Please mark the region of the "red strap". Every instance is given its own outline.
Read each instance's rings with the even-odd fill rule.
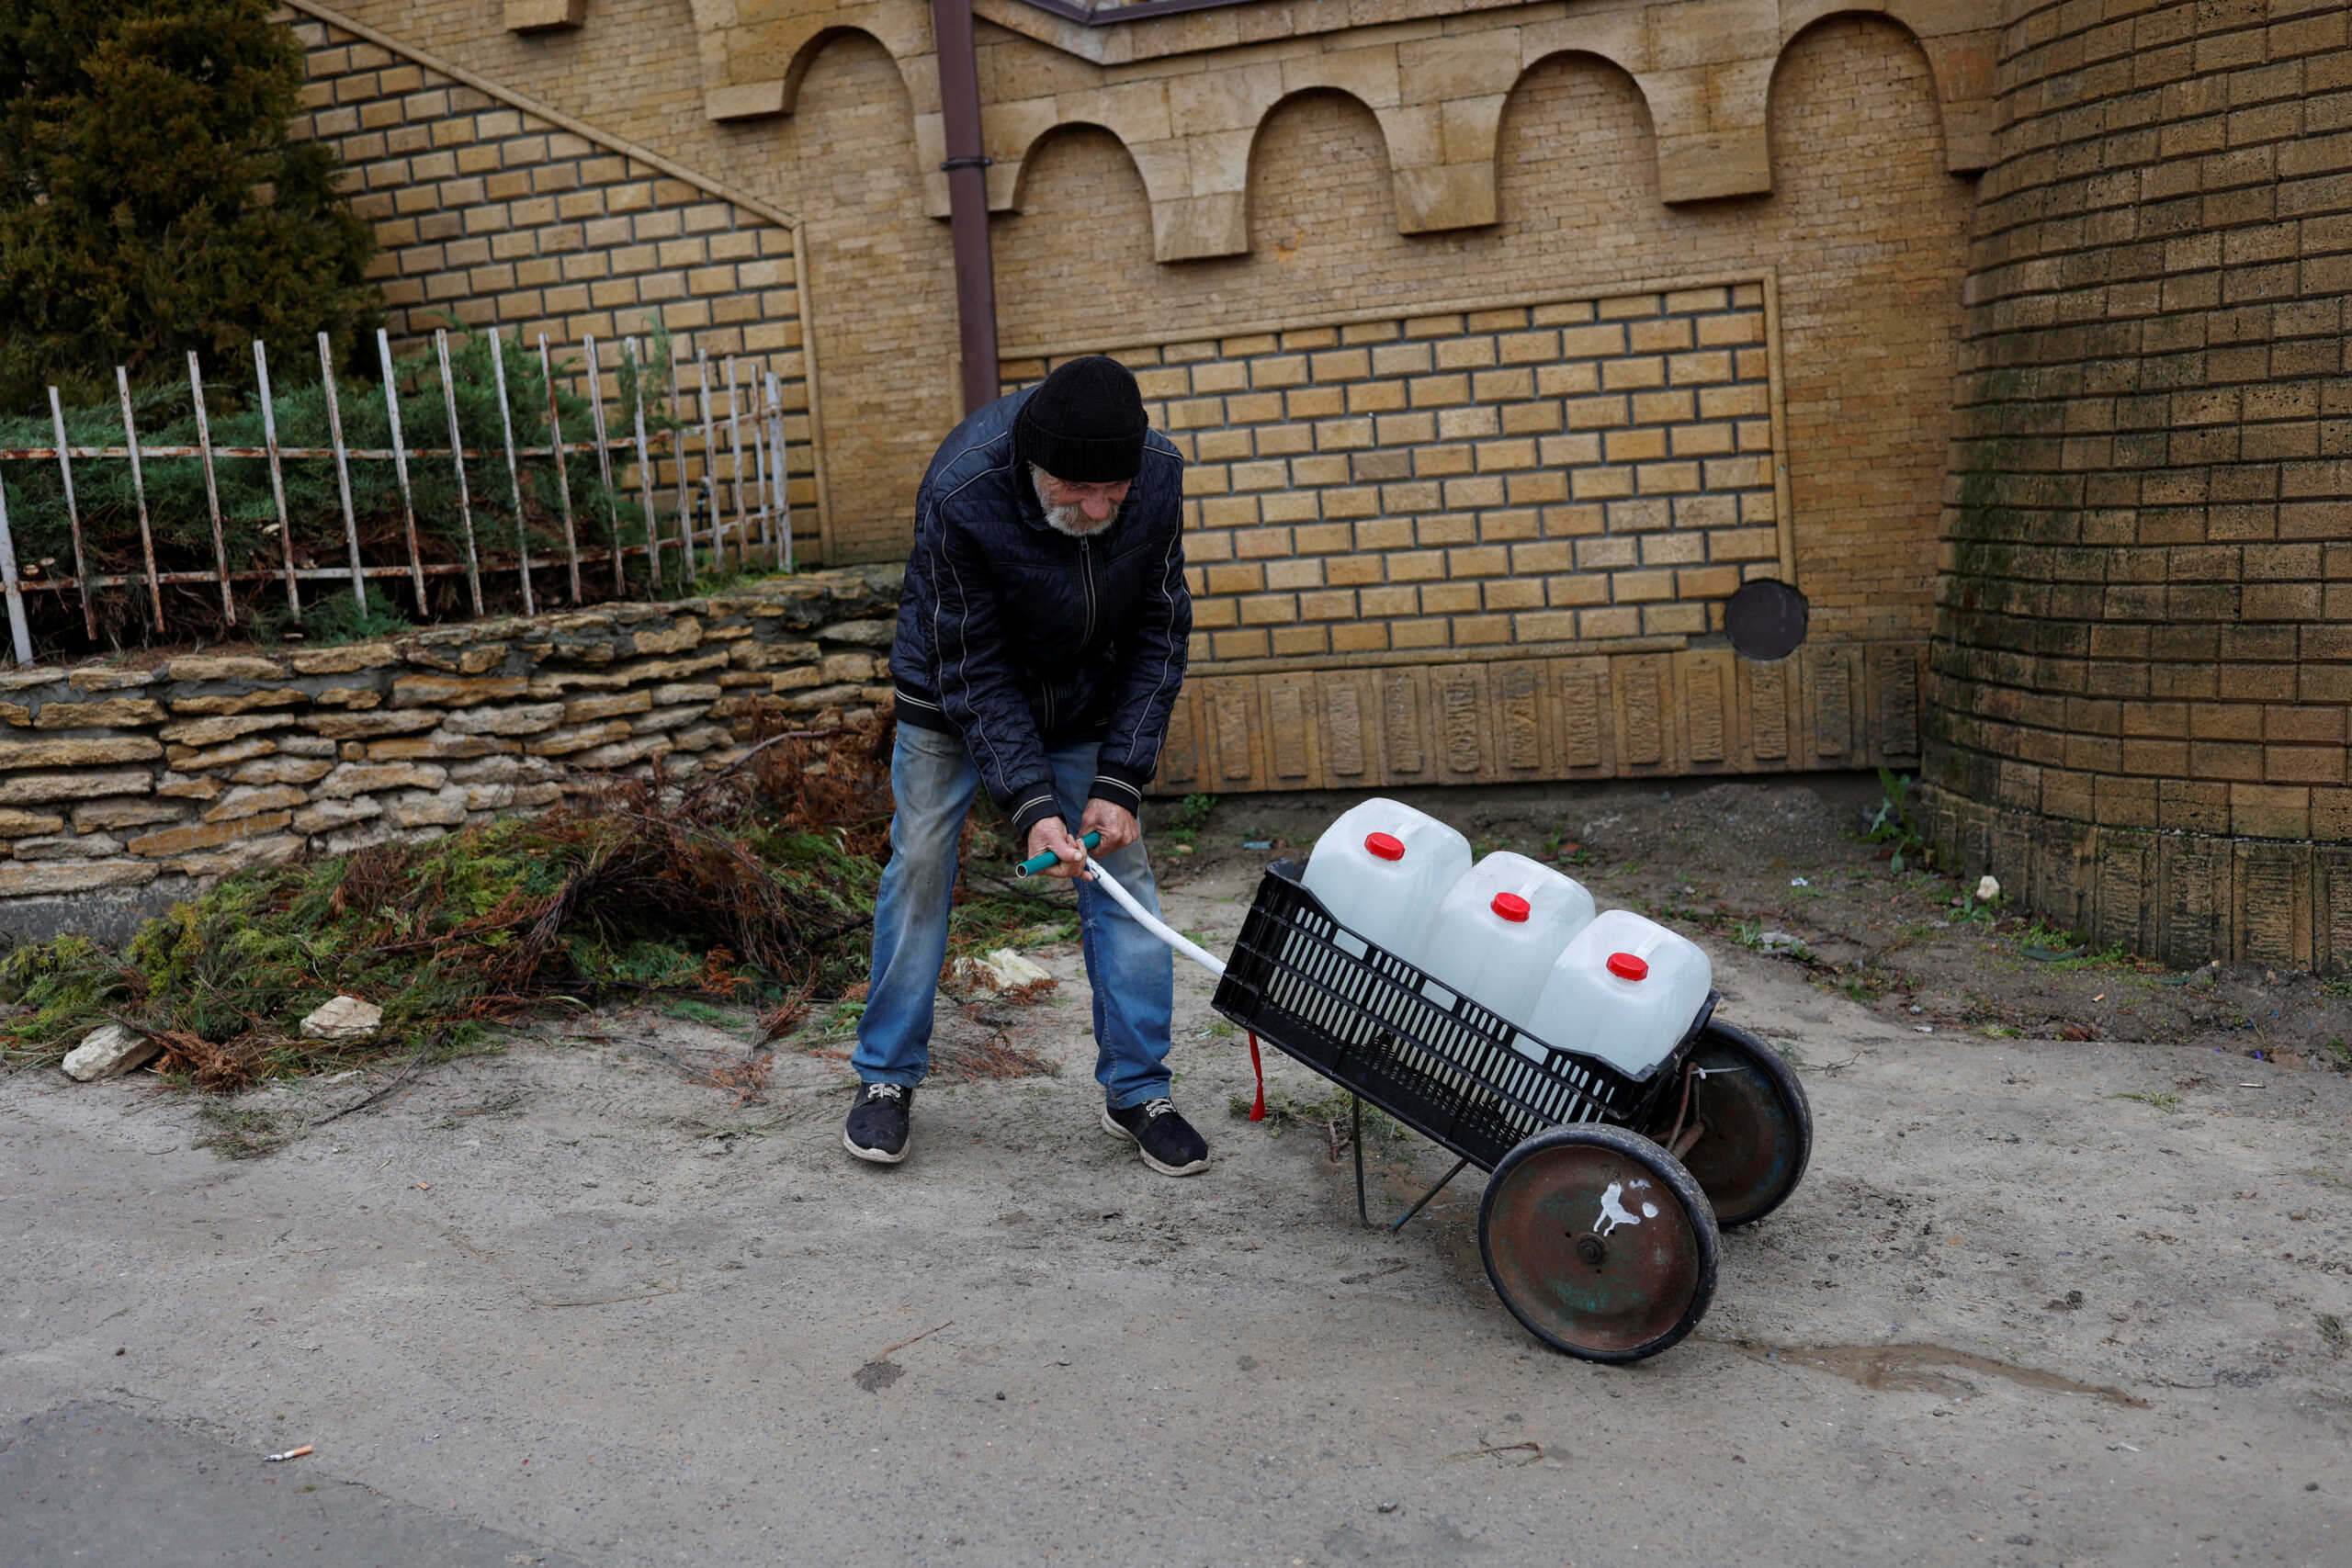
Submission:
[[[1256,1095],[1249,1119],[1253,1122],[1264,1121],[1266,1112],[1263,1072],[1257,1038],[1252,1031],[1249,1035],[1250,1047],[1253,1071],[1256,1077]]]

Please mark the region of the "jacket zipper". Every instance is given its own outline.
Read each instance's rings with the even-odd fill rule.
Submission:
[[[1080,647],[1082,651],[1091,647],[1096,621],[1096,592],[1091,566],[1091,541],[1083,539],[1080,541],[1086,610],[1084,627]]]
[[[1091,541],[1080,539],[1080,545],[1085,607],[1085,619],[1080,646],[1081,652],[1091,645],[1095,626],[1097,610],[1096,591],[1092,570]],[[1053,732],[1055,708],[1052,680],[1048,678],[1042,690],[1045,734],[1050,736]]]

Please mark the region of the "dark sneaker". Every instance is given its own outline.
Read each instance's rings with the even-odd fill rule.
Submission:
[[[891,1083],[865,1083],[862,1087],[845,1122],[842,1144],[850,1154],[875,1163],[896,1164],[905,1157],[909,1135],[912,1089]]]
[[[1159,1173],[1176,1178],[1197,1173],[1208,1166],[1208,1147],[1205,1141],[1174,1108],[1170,1100],[1163,1096],[1127,1109],[1104,1108],[1102,1123],[1104,1131],[1126,1137],[1136,1143],[1143,1162]]]

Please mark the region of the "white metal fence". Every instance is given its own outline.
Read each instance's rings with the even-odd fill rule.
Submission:
[[[48,389],[53,446],[0,448],[0,581],[17,662],[34,662],[27,596],[74,594],[87,636],[99,637],[94,594],[143,584],[156,633],[166,633],[165,587],[216,584],[225,622],[238,625],[237,583],[280,582],[290,612],[301,614],[303,581],[344,580],[365,608],[371,580],[408,578],[420,618],[428,618],[427,579],[464,574],[472,614],[484,615],[484,571],[514,571],[525,614],[540,607],[532,576],[559,563],[532,560],[523,466],[541,459],[551,464],[560,502],[563,580],[571,604],[628,597],[631,557],[646,562],[640,584],[650,594],[662,581],[664,550],[676,549],[689,582],[704,564],[794,566],[781,377],[772,370],[745,377],[743,360],[729,355],[716,371],[707,353],[695,350],[693,386],[681,388],[684,340],[675,340],[668,368],[668,421],[648,414],[646,343],[630,337],[618,344],[627,404],[609,426],[599,344],[586,338],[582,370],[594,433],[590,441],[563,440],[548,340],[540,334],[536,348],[548,400],[546,445],[517,446],[503,341],[489,335],[503,442],[496,449],[464,446],[447,331],[433,334],[447,444],[413,446],[404,437],[391,346],[381,329],[375,333],[391,445],[359,448],[345,443],[329,334],[316,337],[330,442],[323,447],[279,443],[266,345],[253,343],[256,399],[266,431],[262,446],[213,445],[198,355],[187,354],[187,383],[198,441],[194,446],[146,445],[140,440],[128,372],[115,368],[123,438],[121,446],[71,445],[59,389]],[[213,554],[212,570],[159,570],[144,464],[158,459],[196,459],[202,464]],[[55,463],[72,537],[73,574],[22,570],[7,510],[7,463]],[[74,483],[75,464],[128,461],[141,555],[141,568],[111,573],[90,570]],[[239,458],[267,462],[280,560],[271,570],[230,566],[216,463]],[[303,565],[286,502],[285,463],[309,459],[334,461],[347,565]],[[405,561],[365,563],[349,475],[353,462],[391,464],[405,526]],[[411,484],[411,462],[451,464],[463,559],[428,562],[421,547]],[[478,540],[467,461],[497,465],[501,457],[514,537]],[[567,465],[589,453],[599,466],[607,544],[582,546]],[[625,544],[619,498],[632,488],[642,513],[643,539]],[[670,512],[661,516],[655,491],[669,468]],[[485,563],[485,554],[512,544],[511,563]],[[614,475],[634,466],[634,486]]]

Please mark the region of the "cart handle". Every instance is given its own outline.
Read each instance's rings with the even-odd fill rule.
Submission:
[[[1057,857],[1049,850],[1021,863],[1015,868],[1015,877],[1023,878],[1046,871],[1057,863]],[[1080,840],[1083,847],[1090,850],[1100,845],[1102,836],[1099,830],[1089,832]]]
[[[1215,976],[1221,978],[1226,971],[1226,964],[1151,914],[1097,862],[1090,854],[1085,865],[1099,885],[1149,932],[1174,951],[1196,963]]]

